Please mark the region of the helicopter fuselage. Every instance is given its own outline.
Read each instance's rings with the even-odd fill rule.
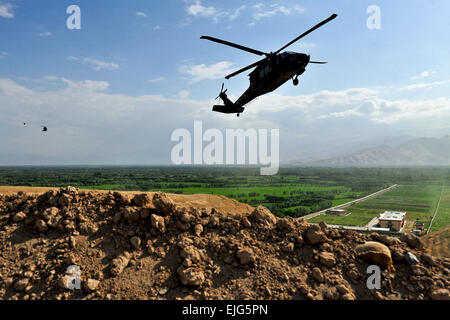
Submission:
[[[302,53],[290,52],[283,52],[270,59],[256,67],[249,75],[250,77],[250,86],[233,105],[237,108],[240,108],[257,97],[273,91],[289,80],[302,74],[308,64],[310,59],[308,55]]]

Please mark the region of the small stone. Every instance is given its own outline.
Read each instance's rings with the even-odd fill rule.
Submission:
[[[319,282],[322,283],[324,282],[324,277],[322,271],[317,267],[315,267],[312,271],[312,273],[311,274],[314,279]]]
[[[84,287],[87,291],[92,291],[90,292],[96,291],[99,285],[100,281],[93,279],[89,279],[85,282]]]
[[[132,237],[130,241],[132,245],[133,245],[135,249],[139,249],[141,243],[141,239],[139,237],[135,236],[133,237]]]
[[[14,289],[17,291],[22,291],[28,286],[29,280],[30,279],[25,278],[17,281],[14,285]]]
[[[155,214],[152,214],[151,217],[151,225],[162,233],[166,232],[165,231],[165,222],[163,217]]]
[[[311,225],[308,229],[306,233],[306,238],[309,243],[315,245],[313,244],[317,244],[325,242],[327,239],[320,226],[318,225]]]
[[[290,242],[286,244],[281,247],[281,250],[287,253],[291,253],[293,252],[295,247],[294,243]]]
[[[123,271],[129,263],[130,262],[131,254],[127,252],[125,252],[125,253],[112,260],[110,271],[113,276],[117,276],[123,272]]]
[[[436,289],[431,292],[430,295],[431,299],[434,300],[450,300],[450,292],[448,289],[440,288],[441,289]]]
[[[420,263],[418,259],[414,254],[410,252],[406,252],[405,255],[405,259],[409,264],[414,265]]]
[[[19,212],[13,216],[12,220],[15,222],[19,222],[25,219],[26,218],[26,214],[23,212]]]
[[[240,261],[240,263],[244,265],[255,261],[255,256],[252,250],[248,248],[244,248],[239,250],[238,250],[236,255],[237,257]]]
[[[196,236],[200,236],[202,234],[203,230],[203,226],[201,224],[197,224],[196,226],[195,224],[194,231],[196,235]]]
[[[322,264],[327,267],[332,267],[337,263],[333,254],[329,252],[321,252],[319,255],[319,259]]]
[[[277,221],[277,217],[274,216],[270,211],[270,210],[263,206],[258,206],[258,207],[254,209],[254,211],[250,214],[249,218],[258,224],[263,226],[270,227],[276,225]]]

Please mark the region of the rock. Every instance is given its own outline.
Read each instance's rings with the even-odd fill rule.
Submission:
[[[132,207],[128,207],[124,209],[122,213],[123,217],[126,221],[131,221],[135,222],[139,221],[140,217],[140,213],[134,208]]]
[[[293,252],[295,247],[294,243],[290,242],[281,246],[281,250],[285,252],[289,253]]]
[[[151,217],[151,225],[162,233],[166,232],[165,231],[165,222],[163,217],[155,214],[152,214]]]
[[[254,209],[254,211],[250,214],[249,219],[262,226],[270,227],[274,226],[277,222],[277,219],[266,207],[262,206],[258,206],[258,207]]]
[[[417,265],[411,265],[411,269],[413,274],[416,276],[421,276],[426,275],[426,270],[423,266]]]
[[[175,212],[176,208],[175,204],[174,203],[166,194],[161,192],[156,192],[158,193],[155,193],[152,200],[155,207],[158,212],[159,213],[165,215],[169,215]]]
[[[249,248],[244,248],[239,250],[238,250],[236,254],[237,258],[241,261],[239,262],[244,265],[253,262],[255,262],[256,259],[255,258],[254,252]]]
[[[6,288],[7,288],[13,285],[14,281],[14,278],[10,277],[9,277],[5,279],[4,280],[4,284]]]
[[[149,195],[145,193],[141,194],[139,194],[134,196],[132,200],[132,204],[133,202],[136,206],[143,207],[150,203],[151,203],[151,199]]]
[[[180,254],[183,258],[188,259],[194,263],[198,263],[202,261],[204,257],[204,256],[196,247],[192,246],[188,246],[184,248],[183,248]]]
[[[93,279],[88,279],[84,284],[84,286],[85,290],[93,292],[94,291],[96,291],[99,285],[100,281]]]
[[[319,259],[322,264],[327,267],[332,267],[337,263],[333,254],[329,252],[321,252],[319,255]]]
[[[181,265],[177,270],[177,272],[183,285],[197,286],[201,286],[205,281],[205,276],[202,270],[200,270],[193,268],[185,268]]]
[[[381,267],[386,268],[392,269],[393,267],[391,253],[388,247],[381,243],[373,241],[368,241],[363,244],[356,247],[356,251],[357,257],[362,259],[367,262],[375,264]]]
[[[185,223],[189,223],[194,219],[193,215],[187,212],[182,212],[181,214],[180,212],[179,218],[181,222]]]
[[[58,282],[59,287],[66,290],[71,289],[72,289],[71,284],[72,282],[73,284],[73,276],[68,274],[60,278]]]
[[[13,216],[12,220],[15,222],[19,222],[25,219],[26,218],[26,214],[23,212],[19,212]]]
[[[201,236],[201,235],[203,231],[203,226],[201,224],[197,224],[196,226],[195,224],[194,231],[196,235],[197,236]]]
[[[402,234],[400,238],[401,241],[407,243],[410,248],[415,249],[423,249],[424,245],[421,239],[418,237],[413,233],[409,233],[405,234]]]
[[[71,195],[76,195],[80,192],[79,191],[77,188],[71,186],[67,186],[65,190],[65,192]]]
[[[130,239],[130,241],[131,243],[135,249],[139,249],[141,243],[141,239],[139,237],[135,236]]]
[[[241,221],[242,225],[243,225],[247,228],[250,228],[252,226],[251,223],[247,217],[243,217]]]
[[[432,300],[450,300],[450,292],[448,289],[440,288],[431,291],[430,296]]]
[[[327,226],[326,222],[322,221],[319,223],[319,225],[322,231],[325,231],[326,230],[328,226]]]
[[[316,268],[313,268],[311,275],[315,280],[321,283],[325,282],[324,281],[324,277],[322,272],[318,267],[314,267]]]
[[[118,224],[120,221],[122,217],[122,213],[120,212],[116,212],[116,213],[113,217],[112,219],[114,224]]]
[[[420,262],[416,256],[412,253],[410,252],[406,252],[404,257],[407,262],[412,265],[420,263]]]
[[[122,273],[129,263],[131,257],[131,253],[126,252],[125,253],[112,260],[110,271],[113,276],[117,276]]]
[[[57,203],[63,207],[68,207],[72,200],[72,197],[70,195],[63,193],[59,198]]]
[[[373,233],[372,235],[371,233],[372,240],[383,243],[384,245],[389,246],[400,243],[401,242],[398,238],[392,237],[382,234],[377,233]]]
[[[18,280],[14,285],[14,289],[17,291],[22,291],[28,286],[29,280],[30,279],[25,278]]]
[[[422,260],[427,264],[431,266],[435,266],[436,265],[436,261],[435,260],[431,255],[424,253],[422,253]]]
[[[310,225],[308,229],[307,228],[306,237],[307,241],[311,244],[317,244],[325,242],[327,239],[320,226],[318,225]]]

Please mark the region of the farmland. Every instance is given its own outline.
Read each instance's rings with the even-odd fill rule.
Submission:
[[[412,228],[412,224],[417,221],[423,223],[427,229],[434,213],[441,193],[442,185],[436,184],[410,184],[408,185],[401,185],[397,188],[377,196],[366,201],[354,204],[346,208],[350,214],[345,217],[338,217],[322,215],[309,220],[311,222],[317,222],[324,221],[331,224],[337,224],[357,226],[364,226],[371,220],[385,210],[390,211],[407,211],[406,219],[410,221],[409,228]],[[435,220],[436,226],[436,230],[449,224],[450,215],[448,211],[449,205],[449,199],[443,197],[442,206]]]

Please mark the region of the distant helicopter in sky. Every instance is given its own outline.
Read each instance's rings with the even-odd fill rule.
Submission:
[[[281,52],[289,46],[337,17],[337,14],[334,14],[299,36],[275,52],[267,53],[237,44],[209,36],[201,36],[201,38],[229,46],[261,56],[265,55],[265,58],[261,60],[228,75],[224,78],[228,79],[252,68],[257,67],[249,74],[250,80],[250,87],[233,103],[226,95],[227,90],[223,91],[224,85],[223,83],[219,96],[215,99],[221,98],[225,105],[214,105],[212,110],[216,112],[225,113],[236,113],[238,117],[246,109],[242,107],[257,97],[273,91],[292,78],[294,86],[299,84],[298,76],[304,73],[305,69],[308,64],[325,64],[328,62],[311,61],[308,54],[287,51]]]

